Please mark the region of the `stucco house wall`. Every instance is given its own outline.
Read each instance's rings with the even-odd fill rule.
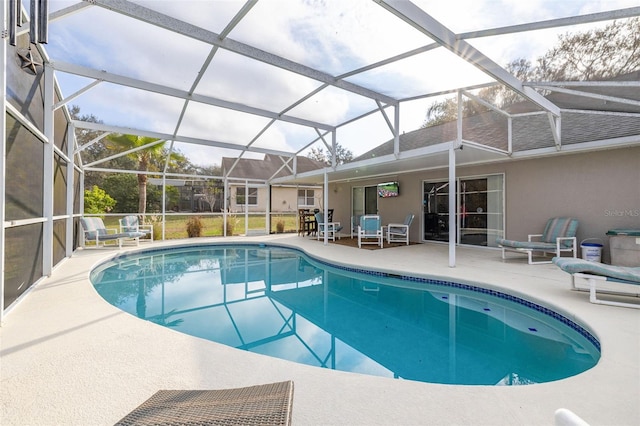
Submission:
[[[457,178],[500,173],[504,174],[505,196],[505,235],[511,239],[527,239],[527,234],[541,233],[547,220],[557,216],[571,216],[577,218],[580,224],[577,234],[578,244],[586,238],[599,238],[604,245],[602,261],[609,262],[609,251],[607,231],[614,228],[640,228],[640,145],[623,148],[609,149],[580,153],[560,153],[535,159],[511,160],[477,166],[456,168]],[[378,209],[384,223],[401,222],[409,211],[417,215],[410,231],[410,240],[422,242],[422,181],[427,180],[448,180],[448,170],[443,169],[403,174],[392,177],[400,183],[400,196],[396,198],[378,199]],[[349,224],[351,215],[351,194],[353,186],[367,186],[390,180],[388,176],[360,181],[329,184],[329,207],[335,208],[334,219]]]
[[[307,186],[271,186],[271,213],[297,213],[298,208],[321,208],[323,203],[323,192],[322,188],[313,186],[305,187]],[[265,186],[257,187],[257,205],[247,205],[249,212],[262,213],[266,212],[269,193],[269,188]],[[235,213],[244,212],[245,206],[237,203],[237,188],[244,185],[230,185],[230,194],[229,207],[230,211]],[[314,203],[310,205],[304,205],[298,206],[298,189],[309,189],[314,191]]]
[[[301,186],[297,187],[285,186],[272,186],[272,212],[285,213],[297,213],[298,208],[308,208],[310,209],[321,208],[323,204],[323,191],[321,187],[309,187]],[[313,203],[311,204],[304,204],[298,205],[298,189],[303,189],[312,190],[314,194]]]

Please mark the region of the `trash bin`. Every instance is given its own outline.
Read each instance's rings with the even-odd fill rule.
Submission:
[[[640,229],[613,229],[608,231],[610,251],[611,264],[617,266],[640,267]]]
[[[600,239],[594,238],[590,238],[582,241],[580,245],[582,252],[582,259],[589,261],[597,262],[601,262],[601,257],[602,253],[603,245]],[[586,242],[590,240],[599,241],[597,242]]]

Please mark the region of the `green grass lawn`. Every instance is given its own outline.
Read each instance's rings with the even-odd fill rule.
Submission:
[[[214,216],[208,215],[186,214],[184,215],[167,215],[165,223],[165,239],[174,239],[187,238],[187,222],[192,218],[199,217],[202,225],[201,232],[202,237],[220,236],[224,235],[223,230],[223,215],[218,215]],[[283,226],[282,232],[297,232],[297,214],[292,213],[290,214],[275,214],[271,215],[271,232],[275,233],[278,228],[277,226],[278,222],[282,222]],[[245,233],[245,214],[227,215],[228,229],[227,235],[239,235]],[[259,215],[249,215],[248,220],[248,226],[249,230],[265,230],[265,217],[263,213]],[[104,223],[107,228],[119,228],[119,217],[112,216],[104,217]],[[154,240],[161,240],[162,229],[161,222],[154,223]],[[148,217],[146,223],[152,223]]]

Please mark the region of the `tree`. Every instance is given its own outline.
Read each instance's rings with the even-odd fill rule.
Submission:
[[[569,33],[559,36],[558,45],[550,50],[538,60],[538,65],[532,70],[536,79],[543,80],[563,81],[574,80],[596,80],[609,78],[635,71],[640,68],[640,18],[636,18],[620,21],[615,21],[602,28],[597,28],[581,33],[573,34]]]
[[[223,210],[223,202],[224,182],[220,179],[215,179],[207,178],[202,182],[202,186],[198,189],[201,191],[202,200],[206,201],[211,212],[218,212]],[[222,176],[222,170],[221,166],[215,165],[210,165],[208,166],[201,166],[196,168],[197,174],[204,176]]]
[[[159,144],[151,145],[160,139],[134,135],[118,134],[107,136],[106,144],[107,148],[121,151],[126,151],[150,145],[148,148],[138,150],[127,155],[130,158],[135,160],[137,164],[137,170],[141,172],[148,172],[152,157],[161,157],[164,142]],[[138,207],[139,213],[143,214],[146,212],[147,184],[147,173],[140,173],[137,175],[139,196]]]
[[[102,214],[111,211],[117,202],[102,189],[95,185],[94,185],[91,190],[85,190],[84,195],[84,212],[90,214]]]
[[[117,201],[117,213],[137,213],[138,206],[137,185],[137,181],[136,176],[128,173],[107,173],[102,182],[102,186],[107,193]]]
[[[99,142],[92,144],[79,152],[84,165],[88,164],[108,156],[109,150],[101,139]],[[104,133],[99,131],[77,128],[75,134],[79,146],[83,147],[96,139]],[[100,164],[100,167],[105,167],[117,169],[131,169],[135,167],[135,163],[131,158],[125,157],[119,157]],[[84,176],[85,187],[89,188],[95,185],[102,186],[103,181],[110,175],[109,173],[93,171],[87,171]],[[102,123],[102,121],[92,114],[81,114],[80,106],[72,105],[69,111],[72,119],[82,121],[94,123]]]
[[[107,148],[114,150],[123,151],[137,150],[128,154],[127,157],[135,161],[135,167],[139,172],[158,171],[164,169],[166,159],[169,158],[169,171],[183,170],[192,167],[191,163],[187,160],[185,156],[178,152],[173,152],[169,155],[168,151],[164,146],[165,142],[153,144],[160,139],[133,135],[118,134],[107,136],[105,144]],[[144,215],[146,211],[147,199],[147,173],[140,173],[137,175],[138,185],[138,212]]]
[[[456,119],[458,111],[457,100],[456,98],[449,98],[441,101],[434,102],[427,111],[426,120],[422,127],[428,127],[442,124]],[[463,117],[466,117],[484,112],[488,110],[486,106],[474,102],[470,102],[467,98],[463,98]]]
[[[640,68],[640,18],[612,22],[604,27],[573,34],[569,33],[559,36],[557,45],[536,60],[535,65],[523,58],[517,59],[506,65],[505,69],[521,81],[547,81],[598,80],[610,78],[635,71]],[[457,101],[452,98],[436,102],[429,107],[422,127],[427,127],[454,120],[457,116]],[[500,84],[479,91],[479,97],[501,108],[522,101],[522,96]],[[463,115],[475,114],[487,110],[487,108],[465,98],[463,106]]]
[[[326,152],[321,148],[312,147],[307,157],[317,161],[323,163],[329,167],[332,163],[332,157],[330,152],[328,149]],[[353,152],[336,143],[336,161],[337,165],[343,164],[349,162],[353,159]]]

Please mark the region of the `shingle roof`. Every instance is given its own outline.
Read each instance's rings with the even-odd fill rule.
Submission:
[[[640,120],[637,115],[640,111],[638,106],[555,92],[547,97],[562,109],[561,130],[561,144],[566,145],[640,135]],[[464,118],[462,125],[462,140],[472,141],[489,147],[508,150],[508,120],[506,116],[494,111],[489,111]],[[541,113],[512,117],[512,148],[514,152],[555,146],[548,115]],[[419,129],[400,135],[400,151],[406,151],[451,141],[456,139],[457,124],[455,120],[443,124]],[[640,90],[622,87],[576,87],[571,89],[611,96],[619,96],[633,100],[640,100]],[[353,159],[357,161],[393,154],[394,140],[390,140]],[[510,106],[506,112],[519,114],[540,111],[529,102],[522,102]],[[640,77],[639,71],[618,78],[625,81],[637,81]],[[576,109],[584,110],[579,113]],[[625,113],[637,113],[633,115]]]
[[[241,158],[228,176],[228,177],[259,180],[267,180],[276,177],[282,177],[291,175],[290,170],[286,167],[281,170],[274,176],[274,175],[284,163],[278,156],[266,154],[263,160],[257,159],[247,159]],[[302,173],[323,168],[324,164],[310,158],[301,156],[297,156],[297,173]],[[222,162],[223,174],[230,170],[237,158],[223,157]],[[293,168],[293,162],[289,162],[290,167]]]

